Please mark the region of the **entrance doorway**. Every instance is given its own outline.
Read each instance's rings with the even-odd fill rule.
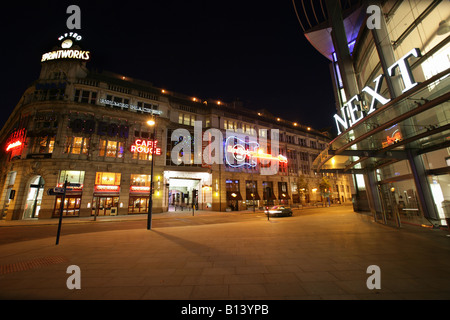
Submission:
[[[38,218],[41,205],[42,198],[44,190],[44,179],[40,176],[36,176],[31,179],[29,188],[26,200],[25,211],[24,209],[23,219],[27,219]]]
[[[169,181],[168,211],[174,211],[187,209],[191,209],[194,202],[197,210],[199,202],[200,179],[192,179],[174,178],[170,178]],[[194,198],[194,190],[198,191],[197,192],[197,197]]]
[[[107,196],[94,196],[93,203],[92,211],[92,215],[100,216],[117,215],[118,205],[119,201],[119,197]]]

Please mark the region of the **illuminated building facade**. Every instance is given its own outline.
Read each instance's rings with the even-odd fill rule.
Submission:
[[[354,206],[356,211],[370,211],[378,222],[399,227],[405,223],[438,227],[446,225],[446,216],[450,211],[450,76],[450,48],[449,1],[334,1],[325,0],[315,2],[313,7],[306,7],[305,2],[296,1],[295,6],[298,18],[308,40],[322,54],[329,59],[336,101],[336,112],[334,118],[338,135],[314,162],[314,169],[318,172],[331,172],[352,173],[355,186]]]
[[[2,145],[1,158],[0,205],[2,218],[10,220],[58,217],[61,208],[62,196],[59,192],[66,181],[71,185],[67,188],[62,215],[81,217],[147,213],[150,188],[150,177],[152,157],[154,166],[153,191],[153,213],[190,209],[195,202],[197,209],[223,211],[256,208],[269,204],[307,205],[324,199],[318,188],[322,177],[312,171],[312,162],[331,140],[327,135],[306,126],[277,118],[262,110],[258,112],[247,109],[236,103],[228,103],[197,98],[155,87],[150,83],[107,72],[98,73],[87,69],[88,59],[95,59],[95,54],[80,48],[81,36],[66,34],[59,38],[59,47],[42,55],[40,76],[25,92],[0,133]],[[330,184],[328,192],[333,201],[349,202],[351,198],[351,180],[342,175],[327,174]],[[156,128],[146,124],[149,119],[156,120]]]

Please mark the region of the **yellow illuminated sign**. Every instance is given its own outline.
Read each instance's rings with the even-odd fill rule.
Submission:
[[[86,60],[86,61],[90,59],[90,51],[85,51],[73,49],[69,50],[57,50],[46,53],[42,55],[41,63],[42,62],[60,59],[71,59]]]

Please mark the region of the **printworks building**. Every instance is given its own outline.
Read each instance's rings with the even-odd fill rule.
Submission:
[[[336,112],[334,118],[338,135],[312,164],[318,172],[353,173],[355,189],[355,211],[370,211],[378,222],[399,227],[404,223],[438,227],[446,224],[445,218],[450,212],[450,76],[450,1],[337,1],[321,0],[314,3],[314,7],[307,7],[304,1],[295,1],[296,12],[306,37],[317,50],[329,59],[336,101]]]
[[[66,192],[63,209],[63,216],[120,215],[147,213],[151,178],[151,169],[153,165],[153,212],[162,212],[189,208],[194,203],[198,209],[223,211],[230,210],[241,210],[273,204],[303,205],[322,200],[324,195],[331,196],[333,201],[348,202],[352,195],[351,180],[343,175],[313,173],[312,163],[330,140],[329,136],[306,126],[277,118],[263,110],[257,112],[245,108],[238,103],[227,103],[191,97],[154,86],[150,83],[107,72],[95,72],[87,69],[87,61],[96,55],[80,47],[81,35],[66,33],[59,38],[58,47],[42,55],[40,76],[25,92],[0,133],[2,146],[1,161],[0,201],[1,217],[9,220],[58,217],[62,200],[60,192],[66,180],[70,185]],[[320,192],[319,186],[322,176],[327,176],[330,184],[326,193]],[[152,119],[157,123],[152,127],[146,123]]]

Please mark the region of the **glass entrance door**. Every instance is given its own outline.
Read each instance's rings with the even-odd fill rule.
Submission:
[[[40,176],[36,176],[31,180],[30,185],[27,196],[25,208],[23,218],[26,219],[34,218],[38,218],[41,205],[42,198],[44,190],[44,179]]]
[[[117,214],[118,205],[119,199],[119,197],[107,196],[100,196],[98,197],[94,197],[93,202],[92,215],[102,216],[115,215]]]

